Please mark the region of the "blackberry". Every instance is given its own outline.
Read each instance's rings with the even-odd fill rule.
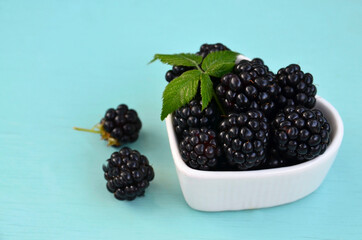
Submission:
[[[209,170],[215,167],[221,154],[221,150],[217,142],[216,138],[216,134],[213,130],[203,127],[199,129],[192,129],[188,131],[186,136],[182,140],[179,145],[179,150],[180,148],[182,158],[186,164],[190,167],[194,169],[205,170]]]
[[[281,156],[290,161],[295,161],[298,163],[310,160],[324,153],[330,141],[330,135],[331,129],[329,123],[320,110],[315,109],[311,110],[305,107],[299,106],[288,106],[278,113],[272,123],[272,137],[273,145],[278,151]]]
[[[220,123],[220,133],[219,135],[221,144],[227,159],[230,164],[235,166],[240,170],[245,170],[257,167],[265,162],[268,144],[269,132],[269,128],[267,119],[261,111],[255,110],[251,110],[237,114],[235,113],[229,114],[227,118]]]
[[[295,64],[291,64],[285,68],[281,68],[278,72],[276,76],[276,83],[281,87],[281,92],[278,98],[278,105],[282,108],[286,106],[295,106],[300,105],[309,108],[314,108],[316,101],[315,97],[317,90],[313,82],[313,76],[309,73],[303,73],[299,65]]]
[[[167,82],[171,82],[174,78],[179,77],[183,73],[189,70],[194,69],[194,67],[178,66],[173,66],[172,69],[166,72],[165,78]]]
[[[142,126],[141,122],[136,111],[132,109],[128,109],[128,106],[124,104],[120,104],[115,111],[115,109],[110,109],[106,112],[105,116],[102,120],[101,123],[104,129],[111,137],[115,139],[120,143],[134,142],[138,137],[139,132]]]
[[[224,45],[220,43],[212,44],[208,44],[204,43],[206,44],[201,45],[199,52],[195,53],[205,58],[209,53],[213,52],[220,51],[230,50],[229,48]]]
[[[219,113],[215,103],[212,101],[202,112],[202,105],[201,101],[197,98],[196,98],[189,103],[175,111],[173,118],[173,124],[176,132],[178,136],[181,136],[184,132],[190,128],[199,128],[204,126],[209,127],[214,126],[219,118]]]
[[[272,115],[276,110],[276,105],[277,97],[280,91],[280,87],[276,84],[274,75],[263,62],[260,58],[256,58],[251,61],[243,60],[234,67],[233,73],[226,74],[222,77],[220,82],[216,88],[216,93],[219,97],[226,110],[229,112],[239,113],[249,109],[257,109],[263,112],[267,116]]]
[[[106,186],[109,192],[113,193],[115,197],[119,200],[132,200],[139,196],[143,196],[145,192],[145,189],[149,186],[149,182],[153,180],[154,176],[154,172],[152,167],[149,164],[148,160],[145,156],[140,154],[137,150],[133,150],[129,148],[125,147],[118,152],[114,152],[108,160],[106,165],[103,165],[104,176],[107,181]]]
[[[142,124],[140,120],[136,111],[132,109],[129,109],[127,105],[121,104],[115,109],[112,108],[107,110],[104,117],[101,122],[91,129],[73,128],[77,130],[91,132],[96,133],[100,133],[102,138],[103,139],[108,141],[108,145],[115,146],[119,146],[124,143],[133,142],[137,140]]]
[[[276,149],[272,146],[270,146],[269,149],[265,163],[260,166],[260,169],[265,169],[276,168],[285,167],[287,166],[294,165],[294,162],[289,160],[288,161],[283,158],[279,153],[277,149]]]

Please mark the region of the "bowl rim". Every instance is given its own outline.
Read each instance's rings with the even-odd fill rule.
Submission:
[[[171,113],[166,119],[166,124],[171,150],[176,168],[185,175],[195,178],[211,178],[215,179],[226,178],[230,179],[237,178],[256,178],[265,177],[271,175],[284,175],[293,174],[300,171],[304,171],[319,165],[329,160],[338,150],[342,142],[344,131],[343,122],[337,110],[326,100],[319,96],[316,96],[317,101],[327,109],[329,110],[331,114],[330,118],[335,122],[335,126],[332,131],[334,131],[334,135],[333,139],[323,154],[309,161],[302,163],[296,165],[278,168],[244,171],[205,171],[193,169],[186,165],[186,164],[182,159],[178,146],[178,142],[172,122],[172,118]]]

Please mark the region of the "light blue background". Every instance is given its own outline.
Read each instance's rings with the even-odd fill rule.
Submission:
[[[362,5],[361,1],[185,1],[35,1],[0,0],[0,239],[218,239],[362,239],[361,124],[361,105]],[[172,160],[164,123],[159,120],[162,92],[165,85],[164,74],[169,67],[160,64],[146,65],[155,53],[195,52],[203,42],[223,42],[232,49],[243,53],[250,57],[262,57],[273,71],[290,63],[299,63],[303,70],[313,73],[319,94],[329,101],[339,110],[345,125],[345,137],[339,154],[324,183],[315,193],[295,203],[273,208],[234,212],[210,213],[199,212],[189,208],[183,199]],[[106,189],[101,166],[114,149],[109,147],[96,135],[72,131],[73,126],[90,127],[99,121],[107,108],[116,106],[120,103],[126,103],[137,110],[143,122],[143,128],[139,140],[131,146],[148,156],[155,169],[156,177],[144,197],[131,202],[116,201]]]

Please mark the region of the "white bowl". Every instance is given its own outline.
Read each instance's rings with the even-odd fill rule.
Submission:
[[[192,169],[185,164],[181,157],[178,146],[178,143],[174,129],[171,115],[167,117],[166,122],[168,135],[171,149],[179,180],[184,197],[189,206],[197,210],[206,211],[219,211],[252,209],[270,207],[284,204],[292,202],[307,196],[318,188],[327,174],[337,154],[341,144],[343,136],[343,123],[341,118],[336,109],[329,103],[321,97],[317,97],[316,108],[320,109],[328,120],[331,126],[332,131],[331,136],[331,142],[324,153],[316,158],[307,162],[288,167],[262,170],[244,171],[204,171]]]

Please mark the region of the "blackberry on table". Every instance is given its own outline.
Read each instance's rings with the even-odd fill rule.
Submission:
[[[110,136],[117,140],[119,144],[120,143],[134,142],[138,137],[139,131],[142,126],[141,122],[136,111],[132,109],[128,109],[128,105],[122,104],[115,109],[108,109],[104,117],[101,122],[105,131],[110,134]]]
[[[315,97],[317,90],[313,82],[313,76],[309,73],[304,73],[298,64],[292,64],[288,66],[279,70],[276,76],[276,80],[281,89],[281,92],[278,98],[278,105],[282,108],[286,106],[295,106],[300,105],[309,108],[314,108],[316,101]]]
[[[114,152],[108,160],[106,165],[103,165],[104,176],[107,181],[106,186],[109,192],[113,193],[116,199],[121,200],[134,200],[136,197],[143,196],[145,192],[145,189],[149,186],[149,182],[153,180],[154,176],[154,172],[152,166],[150,166],[148,160],[145,156],[140,154],[137,150],[133,150],[127,147],[123,147],[119,152]]]
[[[305,107],[299,106],[287,106],[277,114],[272,123],[272,137],[273,145],[278,151],[281,156],[292,161],[303,162],[314,158],[324,153],[330,141],[330,135],[331,129],[329,123],[320,110],[315,109],[311,110]]]
[[[77,130],[90,132],[97,133],[101,133],[102,139],[107,140],[109,145],[114,146],[119,146],[124,143],[133,142],[137,140],[142,124],[140,120],[136,111],[132,109],[129,109],[127,105],[121,104],[115,109],[112,108],[107,110],[104,117],[101,122],[91,129],[73,128]]]
[[[220,99],[221,102],[228,112],[239,113],[249,109],[256,109],[262,111],[267,117],[275,113],[277,97],[280,92],[280,88],[276,83],[274,74],[269,69],[260,58],[256,58],[251,61],[245,60],[240,61],[234,68],[233,73],[230,73],[223,76],[216,88],[216,93]]]
[[[268,120],[261,111],[255,110],[251,110],[237,114],[235,113],[229,114],[227,118],[221,122],[219,136],[221,144],[227,159],[230,164],[235,166],[240,170],[245,170],[257,167],[265,161],[268,144],[269,132]]]
[[[216,124],[220,114],[216,105],[213,101],[202,111],[202,105],[201,101],[197,98],[196,98],[189,103],[175,111],[173,115],[173,124],[176,132],[178,136],[181,136],[185,130],[192,128],[199,128],[204,126],[208,127],[212,127]]]
[[[218,144],[216,139],[217,135],[214,131],[205,127],[189,130],[180,143],[179,146],[182,158],[186,164],[190,167],[194,169],[205,170],[209,170],[214,168],[217,165],[219,156],[221,155],[221,149]]]

